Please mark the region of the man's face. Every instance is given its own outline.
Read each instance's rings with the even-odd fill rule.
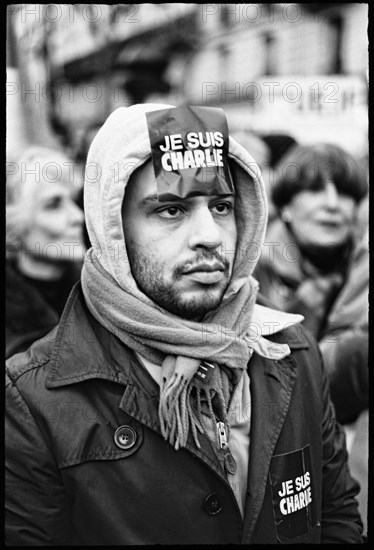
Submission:
[[[219,305],[230,280],[236,244],[237,234],[234,211],[235,197],[231,195],[201,195],[160,202],[157,198],[157,187],[152,164],[148,162],[134,173],[126,190],[122,211],[125,240],[133,276],[139,288],[157,304],[174,314],[187,319],[199,320],[207,313]]]

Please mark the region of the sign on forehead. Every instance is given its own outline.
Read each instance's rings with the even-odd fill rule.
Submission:
[[[234,194],[234,187],[229,170],[228,161],[228,130],[226,118],[224,111],[217,108],[182,106],[146,113],[146,117],[152,152],[152,158],[157,186],[158,199],[162,201],[201,194],[213,195]]]

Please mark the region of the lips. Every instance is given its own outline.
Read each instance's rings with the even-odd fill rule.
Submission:
[[[183,273],[185,274],[189,274],[199,272],[209,272],[224,271],[225,268],[223,264],[216,262],[217,263],[209,264],[205,263],[199,264],[196,265],[186,269]]]
[[[317,222],[321,225],[329,227],[339,227],[344,224],[343,223],[342,220],[324,219],[322,219]]]
[[[188,268],[183,271],[183,275],[195,283],[206,285],[210,285],[215,284],[220,282],[224,277],[225,266],[219,262],[215,262],[210,264],[205,262],[206,263],[197,264],[192,266]]]

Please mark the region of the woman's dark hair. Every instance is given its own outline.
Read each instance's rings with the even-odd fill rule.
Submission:
[[[348,195],[358,202],[365,196],[368,188],[366,171],[353,156],[335,144],[320,143],[312,145],[297,145],[290,150],[282,160],[278,168],[272,190],[272,199],[275,205],[279,209],[288,204],[297,193],[304,190],[318,190],[323,189],[326,182],[330,181],[334,183],[338,192]]]

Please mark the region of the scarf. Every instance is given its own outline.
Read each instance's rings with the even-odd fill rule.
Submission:
[[[162,382],[160,392],[159,417],[162,435],[177,449],[186,445],[190,429],[196,446],[200,447],[197,432],[203,433],[204,429],[201,414],[208,414],[215,427],[217,420],[224,422],[228,430],[227,410],[230,388],[228,370],[234,370],[234,380],[238,380],[254,351],[263,356],[279,359],[289,353],[288,345],[272,343],[258,334],[259,323],[251,318],[258,290],[258,283],[252,276],[243,281],[236,293],[223,300],[218,311],[211,312],[200,322],[183,319],[170,313],[148,299],[144,300],[120,287],[116,281],[102,268],[92,248],[88,251],[82,272],[82,286],[88,307],[96,319],[126,345],[162,368]],[[198,371],[201,366],[209,373]],[[225,324],[220,323],[225,318]]]
[[[324,247],[316,245],[308,245],[307,247],[298,242],[290,225],[279,219],[272,222],[268,229],[267,238],[268,245],[273,245],[271,260],[265,256],[265,261],[272,264],[272,268],[278,273],[280,277],[287,281],[291,281],[295,286],[301,283],[306,277],[322,275],[327,275],[330,273],[341,273],[343,277],[346,272],[353,245],[353,239],[350,235],[345,242],[340,245],[335,246],[329,245]]]
[[[255,161],[240,145],[230,138],[230,152],[236,195],[235,207],[238,238],[231,280],[219,307],[207,314],[201,322],[183,319],[163,309],[141,291],[133,278],[125,245],[126,237],[123,233],[121,210],[126,184],[132,172],[150,157],[150,145],[144,112],[160,109],[166,106],[146,104],[116,109],[94,138],[86,162],[99,167],[95,178],[86,174],[84,197],[87,227],[92,247],[87,251],[82,271],[82,288],[88,308],[96,319],[126,345],[160,367],[162,371],[159,406],[159,418],[162,435],[177,449],[186,446],[190,433],[196,446],[200,447],[198,433],[204,433],[202,414],[208,415],[216,429],[217,421],[223,422],[228,430],[227,413],[231,385],[236,383],[255,350],[263,356],[278,359],[290,353],[287,344],[276,344],[263,338],[264,318],[262,309],[257,320],[254,314],[258,284],[251,274],[257,262],[257,254],[262,245],[266,226],[267,210],[264,185]]]

